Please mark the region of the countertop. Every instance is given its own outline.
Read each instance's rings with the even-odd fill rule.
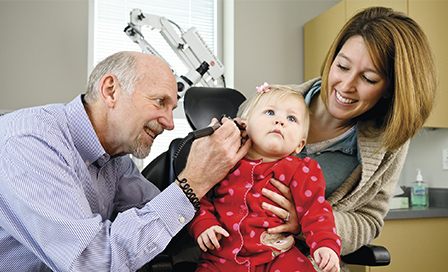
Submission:
[[[442,188],[429,188],[429,208],[416,207],[412,207],[405,209],[393,209],[389,211],[384,220],[405,219],[428,218],[443,217],[448,217],[448,189]],[[404,188],[405,195],[409,196],[410,188]]]
[[[425,208],[411,207],[413,208],[405,209],[398,209],[390,210],[386,216],[384,220],[401,219],[408,219],[425,218],[444,217],[448,217],[448,208],[444,207],[433,207]]]

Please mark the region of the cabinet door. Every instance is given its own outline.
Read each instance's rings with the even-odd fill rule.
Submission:
[[[448,251],[448,237],[447,233],[448,223],[448,218],[445,217],[441,218],[429,218],[411,219],[385,220],[385,224],[379,237],[371,243],[385,246],[389,251],[391,255],[391,265],[382,267],[370,267],[370,272],[387,272],[391,271],[396,272],[411,272],[416,271],[420,272],[447,271],[448,263],[448,259],[446,255]]]
[[[304,74],[305,81],[311,79],[320,75],[320,70],[325,57],[332,43],[343,26],[345,22],[361,9],[371,6],[381,6],[390,7],[396,10],[407,13],[407,0],[365,0],[361,1],[357,0],[344,0],[305,24],[304,29],[304,45],[305,76]]]
[[[354,14],[362,9],[373,6],[381,6],[391,8],[397,11],[399,11],[403,12],[407,14],[408,10],[407,5],[408,5],[407,0],[365,0],[361,1],[357,0],[346,0],[347,4],[346,5],[346,16],[347,20],[354,15]]]
[[[304,61],[305,73],[304,77],[305,81],[311,79],[320,75],[320,70],[326,55],[333,41],[345,22],[345,3],[342,1],[328,10],[318,16],[305,24],[304,29]]]
[[[448,36],[446,32],[448,29],[448,18],[447,14],[448,10],[448,0],[409,0],[409,16],[415,20],[423,29],[427,36],[431,45],[435,58],[436,64],[438,71],[438,92],[436,100],[436,104],[429,119],[425,124],[426,127],[448,127],[448,52],[447,48],[448,40]],[[414,67],[417,69],[425,69],[425,67]]]

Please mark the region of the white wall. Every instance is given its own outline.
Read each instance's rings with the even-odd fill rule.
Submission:
[[[267,82],[281,84],[303,82],[304,75],[303,36],[303,27],[305,23],[339,2],[339,0],[235,0],[234,7],[234,87],[246,95],[246,97],[252,95],[255,91],[255,87]]]
[[[84,92],[87,76],[88,4],[88,0],[28,1],[15,1],[1,0],[0,5],[0,106],[0,110],[13,110],[21,108],[56,102],[69,102],[78,94]]]
[[[427,183],[429,187],[442,188],[448,188],[448,170],[442,170],[442,149],[448,149],[448,129],[431,129],[425,128],[420,131],[411,141],[409,150],[399,182],[400,185],[410,187],[415,180],[417,172],[416,169],[418,168],[422,170],[423,179]]]

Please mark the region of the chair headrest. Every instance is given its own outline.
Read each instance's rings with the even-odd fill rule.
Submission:
[[[214,117],[220,120],[223,114],[230,117],[235,118],[240,104],[246,100],[243,94],[232,88],[192,87],[186,91],[184,98],[184,109],[186,117],[193,130],[199,129],[208,126]]]

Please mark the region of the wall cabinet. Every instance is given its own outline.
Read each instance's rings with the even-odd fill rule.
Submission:
[[[395,220],[385,220],[385,224],[379,237],[371,243],[385,246],[389,251],[391,255],[391,263],[389,266],[377,267],[372,267],[350,266],[350,272],[381,272],[392,271],[396,272],[447,271],[448,263],[448,258],[445,257],[448,250],[448,237],[447,233],[448,225],[448,218],[444,217],[440,218],[399,219]]]
[[[305,24],[304,31],[304,41],[305,81],[320,75],[321,66],[331,44],[344,23],[358,10],[371,6],[386,6],[405,13],[415,20],[423,29],[427,35],[434,53],[439,75],[439,81],[438,94],[435,107],[429,119],[425,124],[426,127],[448,128],[448,50],[445,49],[448,42],[448,36],[445,31],[448,24],[448,16],[445,15],[448,11],[448,0],[349,0],[344,0]],[[425,69],[425,67],[415,67],[415,69]]]

